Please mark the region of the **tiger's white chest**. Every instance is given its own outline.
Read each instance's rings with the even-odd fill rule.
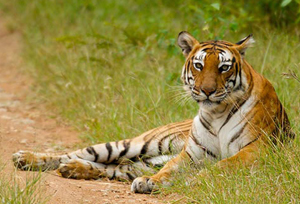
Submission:
[[[255,97],[250,97],[243,106],[238,109],[233,115],[229,117],[232,107],[228,107],[222,114],[213,114],[208,111],[204,111],[200,109],[199,114],[194,118],[193,127],[193,134],[199,143],[205,147],[215,155],[219,158],[223,159],[235,155],[245,145],[252,139],[249,136],[249,130],[246,124],[250,122],[246,120],[246,115],[249,114],[255,103]]]

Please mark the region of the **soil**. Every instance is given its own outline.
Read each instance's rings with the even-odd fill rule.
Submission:
[[[0,104],[0,162],[6,164],[4,172],[8,174],[13,173],[15,169],[11,160],[13,153],[22,150],[29,150],[47,152],[52,152],[58,149],[62,151],[71,151],[75,145],[81,142],[76,131],[59,120],[53,118],[59,118],[52,113],[37,102],[32,101],[28,102],[27,97],[31,90],[32,80],[24,73],[20,56],[22,47],[22,40],[21,35],[17,32],[9,32],[5,27],[2,21],[0,21]],[[45,197],[49,197],[49,203],[99,203],[103,204],[118,203],[134,203],[149,204],[168,203],[168,200],[172,200],[173,196],[133,194],[130,190],[130,184],[106,180],[95,180],[91,181],[66,179],[60,177],[54,172],[44,172],[40,183],[45,191]],[[16,176],[21,178],[25,183],[26,177],[37,173],[33,172],[28,172],[16,171]]]

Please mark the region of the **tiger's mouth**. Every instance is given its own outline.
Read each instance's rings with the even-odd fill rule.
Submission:
[[[194,97],[192,98],[198,103],[203,103],[205,105],[220,104],[225,98],[224,99],[216,100],[212,100],[208,98],[203,100],[198,99]]]
[[[191,92],[191,95],[194,100],[198,103],[203,103],[205,105],[219,104],[227,98],[230,92],[224,91],[223,92],[219,92],[219,93],[208,96],[202,93],[198,94],[194,93],[196,92]]]

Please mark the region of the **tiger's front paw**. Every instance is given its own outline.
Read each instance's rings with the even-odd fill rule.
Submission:
[[[148,194],[152,192],[153,190],[157,188],[157,186],[154,181],[151,177],[143,176],[144,177],[139,177],[134,180],[131,186],[131,191],[135,193],[143,193]]]
[[[58,172],[58,174],[65,178],[80,179],[87,179],[85,180],[94,179],[99,179],[101,175],[99,170],[96,169],[91,165],[87,163],[83,163],[74,159],[75,160],[70,160],[68,163],[64,164],[60,164],[60,165],[57,172]]]

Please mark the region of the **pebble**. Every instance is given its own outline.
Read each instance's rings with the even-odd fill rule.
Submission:
[[[23,139],[19,142],[22,144],[26,144],[28,140],[27,139]]]

